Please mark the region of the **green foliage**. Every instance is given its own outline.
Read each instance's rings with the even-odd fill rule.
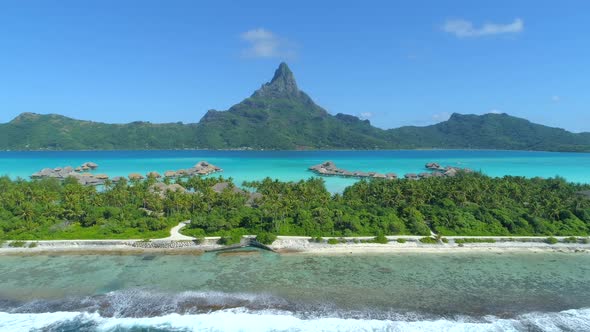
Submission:
[[[38,243],[36,242],[31,242],[30,244],[29,242],[28,248],[34,248],[38,246]]]
[[[590,151],[590,135],[585,133],[577,134],[554,128],[532,123],[525,119],[515,117],[505,114],[463,115],[454,113],[449,120],[438,124],[424,127],[415,127],[411,126],[388,130],[388,141],[395,142],[401,148],[417,148],[486,149],[517,150],[564,151]]]
[[[331,238],[327,240],[327,243],[331,245],[339,244],[341,242],[337,239],[335,238]]]
[[[398,238],[396,239],[397,243],[401,243],[402,244],[407,242],[407,240],[403,238]]]
[[[389,241],[383,234],[379,234],[374,238],[372,242],[375,243],[383,244],[387,244]]]
[[[571,236],[572,237],[568,237],[564,239],[563,240],[564,243],[577,243],[579,242],[577,237]]]
[[[553,245],[554,244],[558,243],[558,239],[554,237],[549,237],[546,239],[546,243]]]
[[[220,238],[217,243],[223,245],[230,245],[239,244],[241,241],[243,237],[244,233],[242,229],[233,229],[229,231],[227,231],[222,233]]]
[[[495,239],[489,238],[463,238],[461,239],[456,239],[453,241],[457,244],[472,243],[495,243],[496,241]]]
[[[261,243],[267,245],[271,245],[277,238],[276,234],[271,233],[267,232],[261,232],[263,233],[259,233],[256,237],[256,240]]]
[[[25,247],[26,245],[26,241],[13,241],[8,244],[9,247],[20,248]]]
[[[284,182],[268,179],[243,183],[244,187],[261,195],[255,204],[247,204],[249,194],[229,189],[219,193],[210,189],[217,183],[229,180],[214,177],[181,179],[177,183],[187,189],[189,193],[176,192],[161,196],[149,190],[150,180],[137,181],[133,183],[121,182],[99,191],[93,187],[85,187],[70,181],[59,182],[53,179],[26,181],[0,177],[0,239],[12,240],[130,238],[151,239],[169,236],[170,227],[190,218],[192,222],[182,229],[183,234],[196,237],[221,236],[228,243],[236,243],[236,238],[244,235],[255,234],[311,236],[313,241],[324,242],[321,237],[341,237],[385,235],[416,235],[429,236],[431,230],[438,234],[435,241],[444,242],[445,236],[587,236],[590,232],[590,200],[575,193],[582,190],[589,190],[590,186],[569,183],[559,178],[549,179],[513,177],[493,178],[477,173],[462,173],[452,178],[430,178],[417,181],[406,180],[388,181],[360,181],[345,189],[342,194],[329,194],[322,179],[316,178],[294,182]]]
[[[419,240],[421,243],[428,244],[436,244],[440,243],[434,238],[430,237],[424,237]]]

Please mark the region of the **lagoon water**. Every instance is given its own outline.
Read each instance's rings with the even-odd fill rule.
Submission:
[[[590,256],[586,253],[402,253],[362,255],[339,255],[277,254],[259,251],[245,251],[241,253],[207,253],[200,255],[74,255],[0,256],[0,331],[342,331],[590,331]]]
[[[407,151],[221,151],[197,150],[193,151],[92,151],[60,152],[0,152],[0,175],[27,178],[33,173],[45,167],[76,166],[88,161],[94,161],[100,165],[95,173],[105,173],[111,176],[124,176],[135,172],[145,174],[150,171],[162,172],[190,167],[202,159],[224,168],[223,176],[233,178],[238,185],[244,181],[259,180],[268,177],[285,181],[295,181],[313,176],[308,167],[330,159],[340,167],[351,170],[372,171],[383,173],[394,172],[401,176],[407,173],[422,173],[426,162],[437,162],[443,165],[466,167],[493,176],[514,175],[530,177],[553,177],[558,175],[574,182],[590,183],[590,153],[563,153],[512,151],[477,151],[445,150]],[[327,188],[333,192],[339,192],[357,180],[331,177],[325,179]]]
[[[207,253],[200,255],[64,255],[0,256],[0,331],[590,331],[590,255],[586,253],[476,253],[460,252],[451,254],[403,253],[363,255],[280,255],[267,252],[254,251],[238,254]],[[558,175],[575,182],[590,183],[590,154],[506,151],[116,151],[95,152],[0,152],[0,174],[24,178],[44,167],[75,166],[87,161],[97,162],[100,166],[95,172],[113,176],[188,168],[200,160],[206,160],[223,168],[222,176],[235,178],[236,183],[268,177],[289,181],[304,179],[313,176],[307,167],[330,159],[340,167],[352,170],[405,173],[424,171],[424,163],[434,161],[442,164],[471,168],[492,176],[510,175],[551,177]],[[336,193],[353,183],[355,179],[325,178],[328,189]]]

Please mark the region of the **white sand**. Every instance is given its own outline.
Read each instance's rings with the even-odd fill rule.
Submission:
[[[578,243],[558,243],[553,245],[543,242],[547,237],[487,237],[495,239],[496,243],[467,243],[462,246],[453,243],[454,239],[468,237],[448,237],[450,243],[436,244],[424,244],[418,241],[422,236],[389,236],[389,244],[363,243],[341,243],[333,245],[322,243],[311,242],[309,237],[287,236],[280,236],[270,247],[280,253],[328,254],[407,253],[459,253],[492,252],[577,252],[590,253],[590,244]],[[160,252],[173,254],[198,253],[210,250],[224,248],[216,243],[219,237],[206,237],[204,244],[198,245],[191,241],[193,238],[180,234],[179,230],[187,224],[182,223],[172,229],[170,237],[152,240],[157,247],[146,248],[142,247],[142,240],[63,240],[41,241],[28,241],[27,246],[19,248],[8,247],[8,240],[0,250],[0,255],[5,254],[67,253],[89,254],[93,253],[112,254],[129,254],[151,252]],[[28,249],[28,243],[36,242],[36,247]],[[357,240],[369,240],[373,237],[358,237]],[[395,242],[399,238],[406,239],[405,243]],[[356,238],[346,238],[351,241]],[[528,242],[518,242],[519,239]]]

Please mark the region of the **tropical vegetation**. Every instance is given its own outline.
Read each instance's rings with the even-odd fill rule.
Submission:
[[[225,242],[232,243],[243,234],[260,234],[264,242],[272,242],[276,235],[298,235],[315,237],[372,236],[378,242],[384,242],[384,235],[415,235],[430,236],[432,231],[442,236],[536,235],[541,236],[586,236],[590,234],[590,200],[577,192],[588,190],[590,186],[570,183],[561,178],[550,179],[513,177],[493,178],[477,173],[462,173],[452,178],[427,178],[420,180],[362,180],[347,188],[342,193],[330,194],[319,177],[297,182],[285,182],[269,179],[243,183],[242,187],[248,191],[238,190],[230,179],[212,177],[180,179],[176,182],[187,190],[162,193],[154,189],[155,178],[114,183],[109,181],[101,188],[80,185],[73,177],[61,182],[54,179],[26,180],[12,180],[7,177],[0,177],[0,239],[17,240],[59,239],[120,238],[148,239],[168,236],[170,228],[183,220],[192,220],[183,233],[197,237],[215,235],[223,237]],[[214,185],[220,182],[229,182],[223,191],[214,190]]]

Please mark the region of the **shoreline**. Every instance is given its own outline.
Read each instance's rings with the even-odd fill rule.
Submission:
[[[458,244],[453,242],[458,239],[468,239],[469,237],[449,237],[449,243],[427,244],[419,242],[419,236],[390,236],[388,244],[368,243],[354,243],[350,242],[334,244],[312,242],[310,237],[286,236],[278,236],[277,240],[268,247],[276,253],[282,255],[349,255],[423,253],[428,254],[443,253],[447,254],[484,253],[542,253],[551,252],[574,253],[590,253],[590,243],[560,243],[550,244],[545,242],[546,237],[471,237],[481,239],[493,239],[499,241],[492,243],[487,242]],[[192,240],[154,240],[150,241],[140,240],[56,240],[26,241],[23,247],[8,247],[10,241],[6,241],[0,248],[0,256],[19,255],[23,256],[46,255],[139,255],[150,254],[179,255],[200,255],[208,252],[246,254],[258,249],[248,246],[237,248],[217,244],[218,237],[207,237],[202,244]],[[352,239],[356,241],[372,239],[369,237],[356,237],[354,238],[340,238],[348,241]],[[405,239],[405,243],[397,243],[396,239]],[[35,243],[34,247],[29,247],[30,243]],[[563,241],[566,237],[558,237]]]
[[[461,148],[425,148],[391,149],[266,149],[244,148],[211,149],[203,148],[179,148],[177,149],[97,149],[75,150],[60,150],[40,149],[18,150],[0,150],[0,152],[131,152],[135,151],[139,152],[146,151],[169,151],[173,152],[178,151],[201,151],[205,152],[210,151],[235,151],[240,152],[244,151],[261,152],[324,152],[328,151],[343,152],[352,152],[357,151],[361,152],[372,151],[427,151],[481,151],[504,152],[534,152],[557,153],[586,154],[590,153],[590,150],[586,151],[570,151],[566,150],[562,151],[546,150],[528,150],[506,149]]]

